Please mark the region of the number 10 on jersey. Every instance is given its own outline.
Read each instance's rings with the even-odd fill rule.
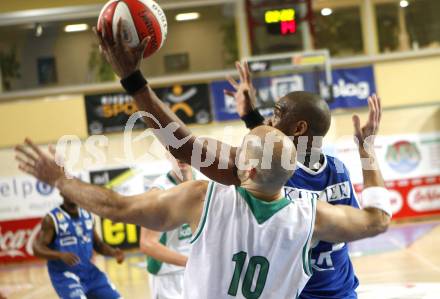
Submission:
[[[266,281],[269,269],[269,261],[265,257],[259,256],[252,256],[249,260],[242,284],[241,291],[243,296],[248,299],[256,299],[260,297],[263,291]],[[229,287],[228,294],[232,296],[236,296],[238,291],[241,275],[247,259],[247,253],[242,251],[233,255],[232,261],[235,262],[235,267],[232,279]],[[255,286],[253,286],[255,276],[257,268],[259,268],[258,275],[255,281]]]

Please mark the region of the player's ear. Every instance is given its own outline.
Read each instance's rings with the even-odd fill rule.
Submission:
[[[254,180],[257,174],[257,172],[256,168],[251,168],[251,169],[247,171],[248,177],[252,180]]]
[[[293,131],[293,136],[298,137],[298,136],[302,136],[306,135],[307,131],[309,130],[309,126],[307,122],[302,120],[303,121],[298,121],[295,126],[294,133]]]

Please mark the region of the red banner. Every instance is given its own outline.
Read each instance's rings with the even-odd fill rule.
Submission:
[[[391,193],[393,212],[393,219],[399,219],[413,217],[436,215],[440,215],[440,176],[430,176],[432,177],[427,177],[389,181],[386,182],[386,186]],[[362,185],[355,185],[355,188],[358,193],[362,190]]]
[[[19,262],[34,259],[32,248],[32,244],[37,235],[40,230],[41,224],[41,218],[36,218],[34,219],[30,219],[10,221],[0,222],[0,263],[4,263]]]

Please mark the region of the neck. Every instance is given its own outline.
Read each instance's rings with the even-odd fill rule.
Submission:
[[[62,203],[61,208],[65,211],[71,216],[77,216],[79,215],[78,211],[78,207],[75,205],[69,205],[63,204]]]
[[[320,164],[321,166],[324,161],[324,159],[321,148],[316,148],[310,147],[304,152],[298,152],[297,155],[297,160],[301,163],[308,168],[316,168],[315,165]]]
[[[262,187],[257,187],[251,184],[246,184],[246,183],[241,185],[241,187],[245,189],[255,197],[263,201],[270,202],[278,200],[283,197],[282,193],[282,189],[281,189],[274,191],[267,191],[266,187],[265,190],[266,191],[261,191]]]

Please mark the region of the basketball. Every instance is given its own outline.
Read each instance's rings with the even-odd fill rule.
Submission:
[[[118,21],[122,19],[122,38],[127,42],[130,47],[136,47],[146,37],[152,37],[143,55],[144,58],[151,56],[161,48],[166,40],[167,32],[167,22],[165,14],[160,6],[154,0],[111,0],[103,7],[99,15],[97,27],[99,33],[104,31],[107,38],[111,40],[116,40]],[[101,28],[104,24],[105,28]]]

